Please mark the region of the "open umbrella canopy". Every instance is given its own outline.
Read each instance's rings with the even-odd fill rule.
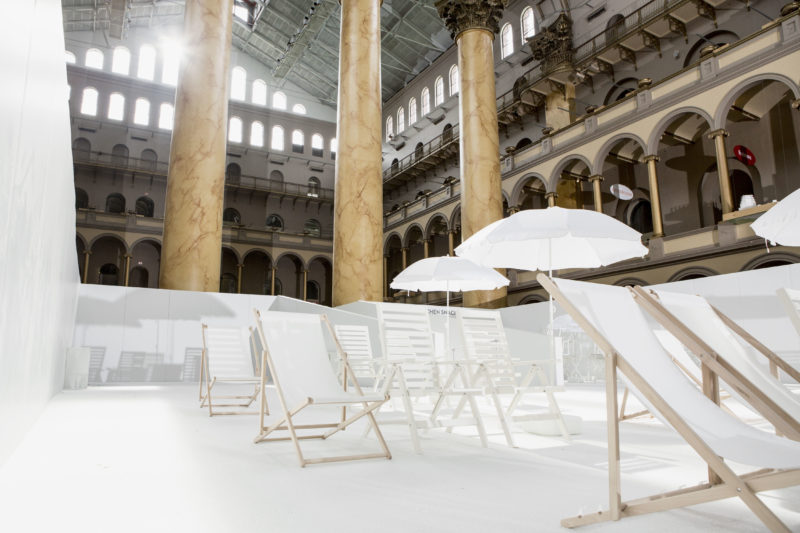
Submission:
[[[434,257],[421,260],[414,263],[401,272],[390,285],[393,289],[428,292],[437,291],[459,292],[477,290],[490,290],[509,285],[509,280],[491,268],[480,266],[467,259],[456,257]]]
[[[800,246],[800,189],[798,189],[773,206],[764,214],[751,224],[751,227],[756,234],[770,241],[787,246]]]
[[[641,242],[641,234],[628,226],[609,216],[590,210],[551,207],[546,209],[525,210],[488,225],[470,237],[455,250],[457,255],[489,267],[547,271],[553,269],[599,267],[627,259],[646,255],[649,251]]]

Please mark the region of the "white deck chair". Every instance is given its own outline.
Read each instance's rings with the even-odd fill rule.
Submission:
[[[800,290],[795,290],[786,288],[782,288],[775,291],[784,306],[787,314],[799,336],[800,334]]]
[[[506,439],[510,446],[515,446],[509,425],[509,421],[554,420],[558,426],[564,438],[569,440],[569,433],[554,394],[564,388],[552,385],[547,374],[539,364],[550,362],[518,361],[512,360],[509,346],[499,311],[463,308],[460,313],[460,324],[463,337],[465,355],[471,367],[470,374],[472,385],[484,387],[484,391],[492,399]],[[545,394],[547,401],[546,412],[514,416],[514,412],[525,396]],[[500,394],[508,394],[513,395],[507,408],[502,407]]]
[[[301,467],[311,464],[374,458],[391,459],[391,455],[372,413],[389,399],[384,393],[364,393],[354,378],[352,382],[355,390],[349,390],[338,381],[328,357],[321,323],[328,320],[322,315],[275,312],[261,312],[254,310],[258,335],[263,348],[261,370],[263,396],[267,367],[271,374],[282,410],[280,419],[269,425],[265,425],[265,411],[261,411],[259,431],[253,442],[288,440],[293,442]],[[375,433],[382,451],[378,453],[308,458],[304,456],[300,446],[300,439],[326,439],[365,416]],[[361,410],[345,418],[343,408],[341,419],[327,423],[296,423],[294,418],[311,406],[360,406]],[[339,352],[345,372],[344,383],[353,376],[344,353]],[[275,437],[270,435],[277,431],[287,431],[290,435]],[[321,433],[304,434],[306,430],[321,430],[327,430]]]
[[[223,415],[256,414],[256,410],[247,410],[257,398],[259,391],[260,378],[241,328],[213,327],[202,323],[202,342],[200,388],[199,398],[201,407],[208,407],[210,416]],[[223,383],[236,385],[252,392],[239,394],[216,394],[214,390],[215,386]]]
[[[347,360],[356,378],[363,384],[369,384],[372,388],[376,385],[379,367],[382,363],[376,359],[372,351],[369,328],[361,325],[334,325],[334,331],[341,347],[347,355]]]
[[[610,510],[563,520],[562,526],[571,527],[682,507],[732,497],[739,497],[771,531],[786,532],[790,531],[767,506],[756,496],[757,492],[800,484],[800,443],[774,436],[746,424],[724,412],[698,389],[674,364],[652,332],[650,324],[628,288],[557,279],[551,280],[541,273],[537,279],[604,352],[606,359],[606,376]],[[695,486],[623,503],[621,499],[619,460],[619,424],[617,416],[617,369],[649,410],[674,428],[708,465],[710,482]],[[744,475],[736,475],[726,463],[725,459],[763,469]]]
[[[736,395],[748,403],[774,425],[779,432],[795,440],[800,440],[800,400],[776,378],[778,366],[796,379],[800,378],[800,373],[758,341],[732,320],[716,309],[700,296],[649,290],[637,287],[635,291],[644,308],[664,327],[699,357],[705,354],[722,368],[711,366],[705,372],[704,378],[717,373]],[[755,354],[745,349],[736,336],[749,343],[773,366],[774,372],[773,376],[755,358]],[[713,382],[705,386],[718,392],[718,385]]]
[[[435,349],[428,311],[424,306],[384,303],[378,305],[378,318],[385,362],[379,381],[384,392],[401,398],[405,417],[398,422],[408,424],[415,453],[421,453],[418,428],[469,426],[476,426],[483,448],[488,446],[484,425],[475,399],[482,391],[476,388],[467,388],[466,369],[457,362],[446,362],[444,376],[440,375],[436,359]],[[469,405],[472,416],[467,418],[459,417],[460,412],[455,412],[448,420],[439,416],[446,398],[459,396]],[[434,399],[431,412],[423,414],[416,409],[412,399],[418,399],[428,397]]]

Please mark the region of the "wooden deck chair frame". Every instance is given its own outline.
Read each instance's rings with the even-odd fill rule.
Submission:
[[[426,326],[422,330],[417,325],[417,338],[430,337],[430,343],[426,347],[431,356],[429,360],[425,358],[407,355],[403,357],[391,357],[385,317],[385,308],[381,307],[378,312],[380,328],[385,360],[378,382],[381,392],[387,395],[393,390],[397,390],[402,400],[405,420],[399,422],[408,425],[411,436],[413,448],[416,453],[422,453],[419,437],[419,429],[444,428],[450,433],[454,427],[475,425],[483,448],[488,447],[488,439],[483,421],[475,396],[484,394],[480,389],[468,388],[468,378],[466,368],[458,362],[448,361],[436,361],[433,355],[433,343],[429,320],[426,315]],[[418,417],[412,400],[416,397],[432,397],[433,407],[430,413],[423,417]],[[443,418],[440,413],[448,397],[460,396],[459,406],[450,418]],[[472,418],[466,419],[459,417],[467,403],[470,407]],[[451,367],[445,373],[444,381],[439,368],[444,365]],[[412,352],[416,351],[410,347],[415,342],[409,341],[409,345],[403,348]],[[428,384],[423,387],[408,386],[421,382]],[[418,380],[420,373],[427,375],[428,379]],[[456,388],[458,380],[463,386]],[[412,376],[412,380],[407,379],[408,374]],[[394,331],[397,326],[389,326]],[[404,304],[387,304],[393,306]]]
[[[706,343],[687,326],[665,308],[658,300],[657,293],[638,286],[631,289],[638,303],[657,321],[684,344],[701,361],[703,378],[702,383],[704,393],[719,405],[719,378],[723,379],[737,394],[775,427],[777,432],[794,440],[800,440],[800,421],[796,420],[763,392],[754,386],[752,382]],[[728,317],[712,306],[714,311],[728,328],[749,343],[775,367],[776,374],[778,366],[796,379],[800,374],[784,361]]]
[[[209,416],[230,415],[254,415],[260,412],[254,409],[249,409],[258,397],[260,391],[261,383],[257,369],[254,377],[234,377],[220,378],[210,375],[209,368],[209,356],[206,336],[210,326],[201,323],[203,347],[201,353],[199,392],[200,408],[208,408]],[[253,393],[241,395],[217,395],[212,392],[217,383],[232,383],[253,386]],[[262,402],[266,405],[265,399],[262,395]]]
[[[267,379],[266,373],[269,368],[282,411],[280,418],[270,425],[265,425],[266,412],[264,408],[260,409],[259,432],[254,439],[254,443],[292,440],[301,467],[312,464],[379,458],[392,459],[391,454],[378,425],[373,412],[390,399],[386,395],[382,400],[369,402],[356,399],[345,402],[336,402],[343,406],[341,419],[337,422],[306,424],[296,424],[293,419],[306,408],[314,404],[314,398],[308,397],[298,406],[288,406],[270,352],[259,311],[254,309],[256,327],[262,347],[261,378],[261,391],[263,400]],[[300,444],[300,440],[315,439],[327,439],[363,417],[366,417],[375,434],[381,448],[382,453],[360,454],[309,458],[304,456]],[[358,394],[363,396],[363,392],[348,362],[346,353],[342,350],[334,331],[326,315],[321,315],[320,319],[325,325],[334,339],[337,347],[337,354],[341,359],[343,374],[342,390],[347,391],[347,383],[350,379]],[[361,405],[363,409],[348,417],[344,408],[348,405]],[[327,430],[320,433],[298,435],[298,430]],[[269,437],[276,431],[287,431],[289,436]]]
[[[561,526],[571,528],[632,516],[668,510],[734,497],[740,498],[755,515],[773,532],[789,533],[790,529],[756,496],[757,492],[782,488],[800,484],[800,469],[782,470],[764,469],[738,476],[658,393],[613,347],[608,341],[546,275],[540,273],[536,279],[572,317],[602,350],[605,355],[606,404],[608,439],[609,487],[609,510],[562,520]],[[622,372],[708,465],[710,474],[717,479],[695,486],[626,502],[621,499],[620,453],[619,444],[619,424],[617,400],[617,371]]]
[[[570,441],[571,439],[562,414],[553,392],[564,389],[549,384],[549,378],[537,361],[513,361],[506,349],[504,355],[488,358],[468,357],[464,363],[471,366],[470,383],[474,386],[484,383],[485,391],[493,403],[505,437],[509,446],[516,447],[510,428],[512,420],[519,422],[533,420],[552,419],[556,421],[565,440]],[[543,394],[547,397],[547,413],[514,416],[514,412],[526,394]],[[475,332],[471,332],[465,325],[465,321],[472,317],[466,317],[467,309],[460,316],[465,353],[469,354],[470,346],[475,340]],[[498,328],[499,333],[505,338],[505,332],[500,330],[503,326],[499,314],[490,319],[493,327]],[[503,407],[500,396],[510,391],[513,395],[507,408]],[[517,368],[527,368],[517,384]],[[544,385],[532,386],[537,376]],[[457,410],[463,408],[463,399]],[[506,383],[497,383],[503,379]],[[508,383],[510,379],[514,383]]]

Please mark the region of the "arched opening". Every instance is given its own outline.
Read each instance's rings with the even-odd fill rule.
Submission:
[[[119,167],[125,167],[128,165],[129,155],[129,150],[127,146],[123,144],[117,144],[112,147],[111,159],[112,165]]]
[[[391,173],[395,173],[398,172],[399,168],[399,160],[396,158],[392,160],[390,167]]]
[[[142,196],[136,200],[135,209],[135,213],[142,216],[147,217],[154,217],[154,202],[150,197],[146,196]]]
[[[308,236],[315,237],[321,237],[321,225],[319,221],[315,219],[308,219],[304,224],[304,228],[303,233]]]
[[[75,205],[76,209],[85,209],[89,207],[89,202],[88,193],[83,189],[79,188],[75,188]]]
[[[241,178],[241,168],[238,164],[234,163],[229,163],[226,168],[225,174],[225,178],[227,183],[238,184]]]
[[[424,236],[422,230],[417,226],[413,226],[406,232],[405,241],[407,249],[407,267],[419,260],[424,258]]]
[[[419,142],[415,147],[414,154],[414,160],[418,160],[424,157],[424,147],[423,143]]]
[[[653,232],[652,213],[651,203],[647,200],[642,199],[634,203],[631,207],[629,217],[628,225],[640,233],[644,234]]]
[[[528,146],[532,145],[532,142],[530,138],[525,137],[518,141],[516,145],[515,146],[516,150],[520,150]]]
[[[149,274],[146,268],[140,266],[136,266],[131,269],[129,276],[129,286],[134,287],[140,287],[145,288],[149,286]]]
[[[242,292],[249,294],[257,294],[266,295],[271,294],[272,278],[272,262],[267,253],[257,250],[249,252],[243,261],[242,276]],[[235,257],[230,252],[230,258]],[[237,271],[232,268],[234,274]]]
[[[111,193],[106,197],[105,212],[110,213],[121,214],[125,212],[126,202],[124,196],[118,193]]]
[[[131,268],[129,276],[129,285],[135,287],[142,287],[157,288],[160,269],[161,244],[156,241],[147,239],[136,243],[132,249],[131,254]],[[144,272],[138,272],[139,278],[134,278],[134,272],[137,268]]]
[[[546,192],[545,185],[538,177],[531,177],[526,180],[520,191],[516,207],[521,210],[536,209],[543,209],[547,207]]]
[[[73,155],[74,160],[88,160],[90,156],[91,150],[91,144],[89,140],[81,137],[74,140],[72,145]]]
[[[727,110],[725,128],[729,135],[725,140],[726,152],[735,156],[728,158],[731,185],[735,210],[739,210],[742,196],[752,194],[757,205],[781,199],[800,187],[800,138],[800,114],[790,106],[795,97],[791,88],[782,81],[767,79],[752,82],[741,88],[729,99],[731,103]]]
[[[448,143],[449,142],[453,140],[453,134],[452,129],[453,129],[452,125],[448,123],[443,127],[442,138],[442,144]]]
[[[273,231],[282,231],[284,228],[284,221],[279,215],[275,214],[270,214],[266,219],[265,225],[269,229]]]
[[[284,181],[284,177],[282,173],[276,170],[271,171],[269,176],[270,184],[273,187],[280,189]]]
[[[320,181],[318,178],[311,176],[313,177],[309,177],[307,184],[308,187],[307,196],[317,198],[315,197],[319,197],[320,191]]]
[[[238,285],[237,277],[234,274],[227,272],[221,274],[220,285],[219,293],[229,293],[233,294],[237,293]]]
[[[582,159],[570,159],[563,166],[558,180],[556,186],[556,205],[560,207],[575,209],[592,208],[591,203],[586,201],[587,197],[591,199],[591,186],[588,181],[590,173],[588,166]]]
[[[606,25],[605,36],[606,45],[610,44],[623,35],[625,28],[625,19],[623,15],[619,14],[614,14],[608,21]]]
[[[638,80],[635,78],[625,78],[615,83],[606,94],[603,104],[608,106],[609,104],[623,99],[637,89],[638,85]]]
[[[733,32],[725,30],[718,30],[709,33],[703,36],[698,35],[699,39],[692,45],[685,57],[683,65],[684,68],[700,60],[705,50],[718,48],[723,45],[733,43],[739,41],[738,35]]]
[[[319,284],[314,281],[308,281],[306,284],[306,301],[314,303],[319,303],[320,295],[320,291]]]
[[[106,263],[101,266],[99,270],[98,284],[103,285],[119,285],[119,270],[117,266],[110,263]]]
[[[321,304],[330,306],[332,302],[332,267],[330,261],[322,257],[318,257],[309,262],[308,273],[309,287],[307,287],[307,300]],[[314,284],[316,289],[316,297],[309,284]]]
[[[641,233],[653,233],[652,206],[650,202],[650,189],[648,171],[644,159],[644,148],[640,142],[632,138],[621,138],[610,145],[603,161],[602,172],[603,179],[600,183],[601,194],[600,196],[602,212],[632,227]],[[583,201],[594,209],[593,191],[586,193]],[[648,220],[643,219],[650,213]]]
[[[235,253],[229,248],[223,246],[221,253],[220,278],[220,293],[238,293],[238,261]],[[242,292],[248,292],[244,287]],[[243,269],[243,275],[246,273]]]
[[[292,254],[285,254],[276,261],[277,273],[277,278],[281,283],[281,294],[285,296],[300,299],[303,297],[303,264],[299,257]]]
[[[154,150],[150,149],[144,149],[141,154],[141,162],[140,169],[146,170],[155,171],[157,167],[157,154]]]
[[[235,225],[241,224],[241,216],[239,212],[234,208],[229,207],[224,209],[223,214],[223,221],[232,224],[237,224]]]
[[[429,241],[429,256],[434,257],[439,257],[449,255],[448,228],[446,219],[442,215],[437,215],[432,218],[428,225],[427,233],[427,237]]]

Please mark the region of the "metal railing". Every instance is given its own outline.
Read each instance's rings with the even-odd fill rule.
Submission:
[[[415,148],[414,152],[393,164],[383,172],[383,181],[385,182],[393,178],[429,156],[458,141],[459,137],[459,126],[455,125],[451,129],[444,132],[419,148]]]
[[[87,165],[125,171],[136,171],[167,176],[168,163],[153,160],[132,158],[132,157],[108,153],[73,149],[73,163],[78,164]]]
[[[226,187],[233,188],[283,194],[289,196],[306,198],[326,202],[332,202],[334,199],[334,190],[314,185],[291,183],[252,176],[243,175],[238,178],[226,179]]]

